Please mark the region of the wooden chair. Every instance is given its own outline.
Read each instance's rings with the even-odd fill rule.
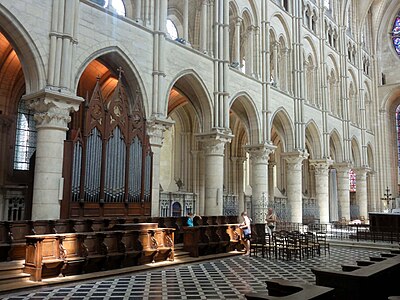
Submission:
[[[326,256],[326,252],[328,249],[328,254],[330,254],[330,246],[329,242],[327,242],[326,232],[325,232],[320,231],[316,232],[316,240],[320,247],[321,249],[322,247]]]

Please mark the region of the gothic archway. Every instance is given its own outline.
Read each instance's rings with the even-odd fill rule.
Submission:
[[[135,94],[125,81],[122,69],[115,70],[113,66],[109,67],[99,58],[90,63],[82,75],[77,92],[83,95],[86,90],[86,101],[81,106],[78,112],[74,114],[67,140],[65,144],[64,175],[65,180],[62,216],[66,218],[79,217],[139,216],[150,215],[151,203],[152,154],[146,132],[145,115],[140,93],[137,89]]]

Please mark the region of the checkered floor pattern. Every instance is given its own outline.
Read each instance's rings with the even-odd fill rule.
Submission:
[[[266,291],[265,279],[287,279],[293,281],[315,283],[315,278],[309,268],[313,267],[340,270],[340,264],[354,264],[356,260],[369,259],[370,256],[377,256],[384,251],[336,246],[331,248],[330,255],[323,255],[299,261],[285,261],[258,257],[238,256],[211,261],[177,266],[153,271],[137,273],[130,275],[125,274],[120,277],[84,282],[74,285],[69,285],[58,287],[48,287],[37,290],[15,294],[3,295],[3,300],[42,299],[59,299],[80,300],[84,299],[101,300],[146,299],[151,300],[170,299],[225,299],[229,300],[238,299],[245,299],[245,294],[251,292]]]

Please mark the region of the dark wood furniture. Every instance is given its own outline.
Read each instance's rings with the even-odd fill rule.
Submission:
[[[69,233],[57,234],[33,235],[26,236],[26,241],[25,272],[31,274],[31,279],[35,281],[39,281],[43,278],[59,276],[61,274],[65,276],[69,275],[93,272],[118,268],[164,260],[174,260],[174,229],[168,228],[156,228],[154,229],[118,230],[95,232]]]
[[[184,227],[184,250],[189,252],[191,257],[196,257],[204,255],[228,252],[237,249],[241,249],[241,240],[242,232],[237,224],[222,224],[220,225],[203,225],[191,227]]]
[[[392,232],[399,233],[400,231],[400,214],[398,213],[384,213],[372,212],[374,213],[369,213],[369,217],[370,229],[371,232]]]
[[[268,293],[251,293],[245,294],[246,299],[251,300],[276,300],[280,299],[285,300],[300,300],[298,299],[306,300],[310,299],[317,300],[323,300],[334,299],[334,289],[332,288],[302,283],[298,283],[285,280],[266,280]]]
[[[335,294],[338,300],[339,299],[386,299],[391,295],[395,295],[400,293],[400,288],[397,281],[400,275],[400,255],[398,255],[378,262],[362,263],[358,266],[351,269],[350,266],[346,266],[344,271],[339,271],[316,269],[311,269],[316,277],[316,285],[325,286],[335,288]]]

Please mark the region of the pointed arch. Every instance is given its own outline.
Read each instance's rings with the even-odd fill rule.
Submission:
[[[77,67],[74,86],[76,91],[78,86],[79,81],[83,73],[94,60],[99,59],[109,68],[115,71],[120,67],[124,70],[124,84],[127,88],[127,92],[130,96],[129,99],[136,99],[136,92],[139,91],[140,93],[142,103],[145,114],[148,118],[151,114],[151,106],[145,86],[142,80],[143,77],[133,62],[123,49],[118,46],[110,46],[99,50],[88,55],[86,59]],[[131,107],[134,103],[129,103]]]
[[[331,133],[330,136],[330,157],[337,163],[343,162],[343,150],[342,146],[341,137],[339,133],[335,128]]]
[[[167,90],[167,96],[166,103],[168,103],[166,106],[165,115],[167,115],[170,111],[171,105],[168,101],[172,91],[174,87],[181,92],[191,104],[193,106],[200,132],[206,132],[210,131],[213,123],[213,113],[211,99],[210,94],[202,78],[198,74],[197,72],[192,69],[187,69],[175,75],[169,86]]]
[[[244,92],[240,92],[231,97],[229,106],[232,112],[242,121],[246,128],[250,144],[256,144],[261,142],[261,123],[259,117],[259,113],[257,108],[253,100],[248,93]]]
[[[306,145],[307,145],[310,152],[309,154],[309,158],[312,159],[318,159],[322,158],[322,151],[321,134],[315,121],[313,120],[312,120],[307,123],[305,131],[305,139]]]
[[[281,140],[284,152],[291,152],[294,148],[294,130],[293,123],[289,116],[288,112],[283,108],[278,108],[271,118],[271,139],[274,143],[274,140],[279,139]]]
[[[278,32],[280,33],[278,34],[283,34],[288,45],[291,45],[290,34],[290,30],[288,25],[284,17],[281,12],[275,12],[271,17],[271,24],[275,24],[275,31]],[[274,22],[273,18],[275,18],[280,22],[276,23]],[[280,31],[276,30],[278,29],[278,25],[280,25],[282,30]],[[271,28],[273,27],[272,25]]]
[[[42,59],[43,57],[39,52],[38,48],[34,40],[22,25],[9,10],[0,3],[0,31],[7,39],[12,46],[18,57],[21,63],[22,70],[24,75],[26,95],[27,94],[38,91],[46,86],[46,77],[45,64]]]
[[[355,137],[354,136],[351,140],[351,153],[353,165],[354,168],[360,167],[362,166],[361,151],[360,145],[357,138]]]

